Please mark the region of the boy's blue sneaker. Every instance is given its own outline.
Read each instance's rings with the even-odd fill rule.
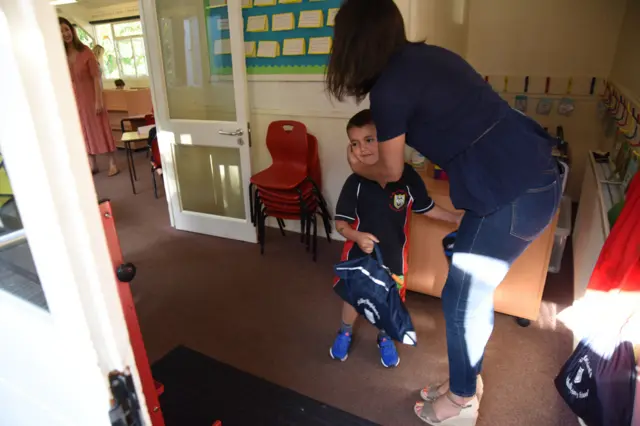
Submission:
[[[341,361],[345,361],[348,357],[348,353],[350,346],[352,338],[350,332],[339,331],[337,336],[330,350],[330,356],[334,359]]]
[[[399,365],[400,359],[394,343],[387,335],[383,337],[378,339],[378,346],[380,351],[381,357],[381,362],[383,366],[387,368],[396,367]]]

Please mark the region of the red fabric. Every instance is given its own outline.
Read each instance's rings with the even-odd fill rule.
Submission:
[[[603,247],[587,288],[593,290],[607,292],[612,290],[631,291],[640,291],[640,172],[633,179],[629,187],[623,209]]]

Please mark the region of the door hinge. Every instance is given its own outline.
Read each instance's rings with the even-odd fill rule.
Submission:
[[[111,408],[109,414],[112,426],[143,426],[140,411],[140,406],[132,377],[128,368],[124,372],[114,371],[110,373],[108,377],[112,396]]]

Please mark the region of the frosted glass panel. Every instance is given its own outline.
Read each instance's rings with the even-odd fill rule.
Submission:
[[[240,219],[245,219],[245,215],[243,191],[241,180],[241,162],[239,150],[234,148],[186,145],[174,145],[174,153],[178,177],[178,189],[181,202],[182,210]]]
[[[207,22],[205,18],[205,7],[202,0],[185,0],[179,3],[174,0],[156,0],[156,6],[161,45],[164,73],[168,99],[170,118],[177,119],[210,120],[219,121],[236,121],[235,100],[232,75],[213,77],[210,67],[215,62],[210,60],[208,46],[220,45],[223,36],[221,31],[207,31]],[[225,49],[224,55],[231,55]]]

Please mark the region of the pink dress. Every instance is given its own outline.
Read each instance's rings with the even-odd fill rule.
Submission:
[[[69,65],[78,111],[86,147],[87,153],[92,155],[108,153],[115,151],[115,145],[109,122],[107,110],[103,110],[100,114],[96,114],[95,105],[95,90],[93,80],[96,78],[101,79],[101,72],[100,67],[93,53],[89,48],[85,48],[82,52],[78,52],[74,63]]]

